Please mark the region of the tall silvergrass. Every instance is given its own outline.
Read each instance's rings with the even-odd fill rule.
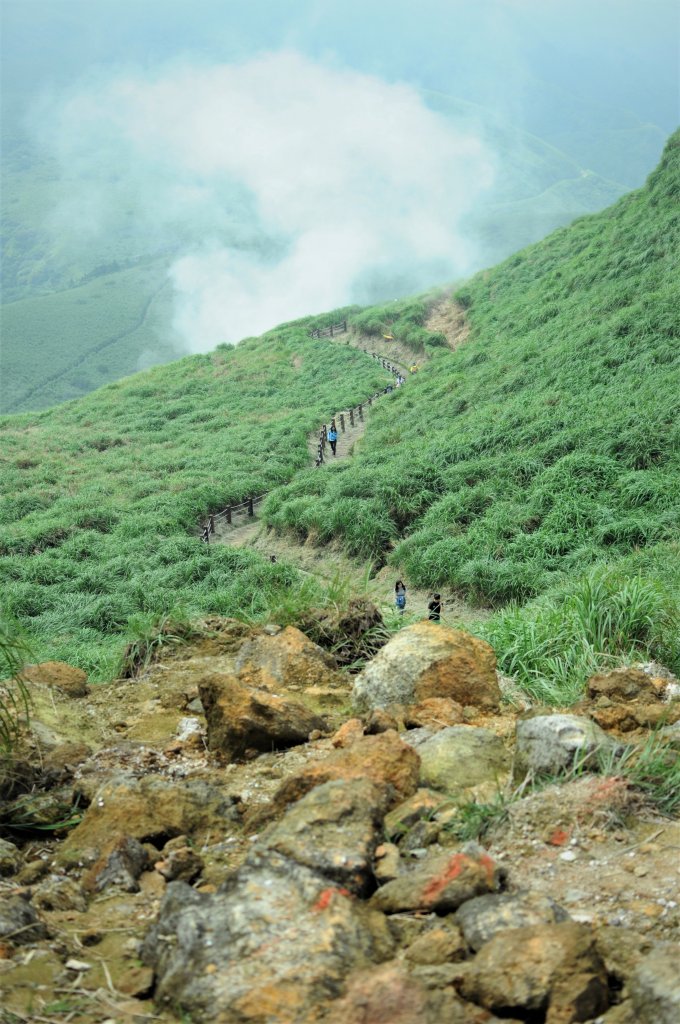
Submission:
[[[30,700],[28,690],[20,674],[29,653],[28,647],[17,622],[4,613],[0,612],[0,761],[10,756],[18,737],[21,721],[27,719],[30,711]]]
[[[571,704],[582,697],[584,681],[597,670],[629,660],[650,657],[659,658],[671,668],[680,669],[680,608],[664,586],[641,576],[627,577],[607,568],[597,567],[564,591],[521,608],[514,606],[496,615],[482,627],[483,634],[496,651],[501,671],[517,678],[524,690],[536,700],[551,704]]]

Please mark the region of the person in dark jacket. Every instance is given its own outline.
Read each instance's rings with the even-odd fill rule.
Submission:
[[[439,622],[441,617],[442,606],[441,595],[438,593],[434,593],[432,599],[428,604],[429,620]]]
[[[397,580],[395,587],[395,604],[400,614],[403,614],[406,602],[406,587],[402,580]]]

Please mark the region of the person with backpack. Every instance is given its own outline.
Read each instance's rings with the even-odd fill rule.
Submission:
[[[402,580],[397,580],[395,587],[395,605],[400,614],[404,613],[406,601],[406,587]]]
[[[441,595],[438,593],[434,593],[432,599],[428,604],[429,618],[430,621],[440,622],[442,607]]]
[[[338,435],[335,419],[332,419],[327,435],[333,455],[336,456],[336,450]]]

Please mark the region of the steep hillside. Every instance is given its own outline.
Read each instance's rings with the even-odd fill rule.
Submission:
[[[3,479],[0,512],[0,569],[4,608],[26,624],[35,656],[61,657],[100,676],[110,674],[129,634],[128,621],[142,613],[152,620],[174,609],[248,615],[262,609],[273,591],[285,591],[295,576],[293,569],[271,565],[254,553],[206,547],[198,538],[197,525],[205,515],[286,481],[309,460],[306,435],[332,411],[360,401],[384,385],[387,374],[362,353],[306,336],[310,321],[302,321],[236,347],[186,359],[129,378],[47,412],[5,418],[0,421]]]
[[[531,598],[573,573],[680,536],[680,422],[678,417],[680,308],[680,133],[674,134],[648,184],[600,214],[584,218],[475,278],[455,296],[472,326],[469,341],[456,352],[440,350],[407,389],[397,392],[376,411],[354,463],[325,469],[321,475],[304,474],[272,496],[265,511],[272,525],[284,528],[294,506],[301,527],[321,540],[339,536],[354,553],[390,560],[406,570],[415,584],[433,586],[445,583],[481,601],[495,603]],[[426,301],[410,306],[423,325],[428,310]],[[356,528],[371,512],[371,533]],[[362,326],[372,319],[370,310],[357,317]],[[387,306],[375,313],[376,322],[384,322]]]

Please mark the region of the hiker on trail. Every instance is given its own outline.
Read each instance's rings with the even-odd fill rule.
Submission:
[[[411,373],[414,374],[418,372],[418,365],[415,363],[409,367]]]
[[[404,613],[406,601],[406,587],[402,580],[397,580],[395,587],[395,604],[400,614]]]
[[[336,450],[338,435],[335,419],[332,419],[330,427],[328,431],[328,440],[330,444],[333,455],[336,456]]]
[[[434,593],[432,599],[428,604],[429,616],[429,620],[439,622],[441,616],[442,606],[441,595],[438,593]]]
[[[269,556],[271,564],[276,564],[277,562],[277,556],[273,554]]]

